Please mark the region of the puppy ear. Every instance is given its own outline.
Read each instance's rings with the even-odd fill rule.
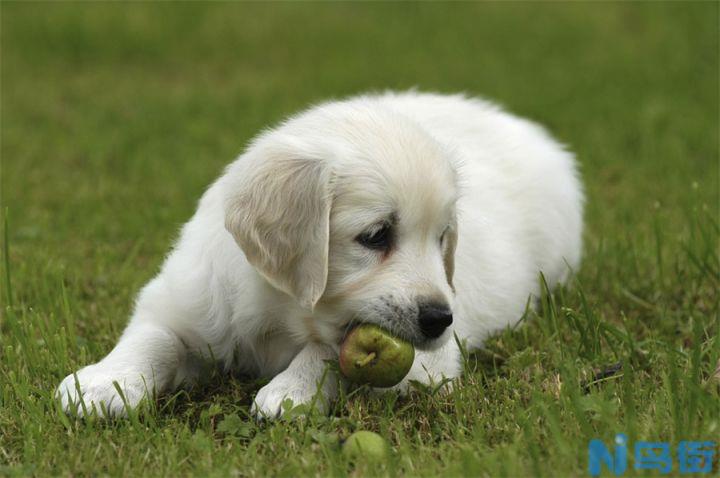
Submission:
[[[329,222],[331,203],[331,173],[323,161],[278,156],[250,162],[249,166],[237,171],[231,181],[225,205],[225,225],[243,251],[248,261],[275,287],[296,298],[303,307],[312,309],[323,293],[326,286],[328,270]]]
[[[457,227],[457,222],[455,219],[446,232],[445,245],[443,252],[443,262],[447,281],[454,293],[455,291],[453,280],[455,265],[455,254],[458,236]]]

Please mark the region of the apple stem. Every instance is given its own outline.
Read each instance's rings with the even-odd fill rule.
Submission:
[[[376,355],[375,352],[372,352],[362,359],[356,361],[356,366],[361,367],[363,367],[375,359]]]

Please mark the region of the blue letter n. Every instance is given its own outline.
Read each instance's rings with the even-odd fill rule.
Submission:
[[[589,473],[593,476],[600,476],[602,463],[617,476],[621,475],[626,471],[627,465],[627,436],[623,434],[618,434],[615,438],[616,443],[614,457],[610,452],[603,442],[597,439],[591,440],[588,447],[589,457]]]

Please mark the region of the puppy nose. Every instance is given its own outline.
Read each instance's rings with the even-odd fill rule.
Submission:
[[[429,338],[436,338],[440,336],[448,326],[452,325],[453,319],[452,313],[448,305],[436,302],[419,303],[418,318],[419,326],[422,333]]]

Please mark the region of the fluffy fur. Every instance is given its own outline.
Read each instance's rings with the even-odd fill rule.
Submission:
[[[104,405],[110,415],[123,415],[126,411],[112,382],[118,382],[130,407],[149,394],[166,392],[196,380],[201,362],[210,356],[228,370],[272,378],[258,393],[252,408],[257,415],[276,416],[285,397],[299,404],[312,400],[325,369],[324,360],[337,358],[339,345],[348,328],[359,322],[374,322],[415,343],[419,350],[411,372],[398,389],[405,390],[408,380],[432,382],[461,373],[460,353],[452,336],[453,331],[472,349],[480,346],[487,335],[518,321],[530,296],[538,295],[540,271],[551,287],[565,280],[580,261],[583,198],[573,156],[537,125],[509,114],[487,102],[458,95],[451,96],[410,92],[362,96],[315,106],[257,137],[204,195],[159,274],[140,291],[132,318],[116,346],[104,359],[77,372],[64,379],[57,392],[66,410],[77,407],[80,389],[86,407]],[[426,337],[418,326],[419,304],[429,301],[449,305],[455,321],[439,338]],[[369,249],[358,242],[358,235],[375,233],[383,224],[392,226],[392,247],[385,251]],[[333,399],[342,380],[322,380],[319,407]]]

